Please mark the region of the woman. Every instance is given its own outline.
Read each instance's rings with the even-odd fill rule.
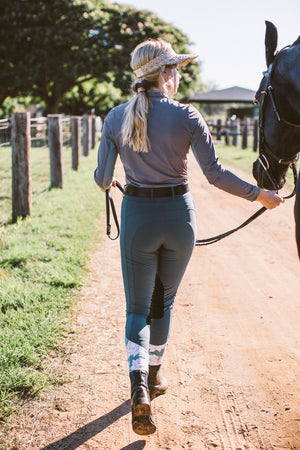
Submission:
[[[159,39],[145,41],[137,46],[132,55],[131,66],[137,78],[132,85],[134,96],[129,102],[112,109],[105,120],[98,155],[98,166],[94,174],[96,182],[103,191],[114,185],[113,174],[116,160],[119,155],[125,170],[126,180],[125,194],[122,202],[120,243],[123,280],[126,298],[126,346],[131,384],[132,423],[134,431],[139,434],[153,434],[156,429],[151,413],[150,400],[167,391],[167,381],[159,372],[168,339],[175,296],[194,247],[196,236],[196,215],[192,197],[188,189],[187,166],[187,154],[191,148],[204,174],[210,183],[232,194],[252,201],[257,200],[268,208],[276,207],[284,200],[274,192],[264,191],[242,180],[222,167],[216,155],[210,133],[200,113],[191,105],[184,105],[170,99],[177,91],[180,79],[178,69],[197,57],[193,55],[177,55],[167,42]]]

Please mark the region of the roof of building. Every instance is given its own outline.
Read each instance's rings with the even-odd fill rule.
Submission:
[[[253,104],[256,92],[242,87],[235,86],[230,88],[220,90],[202,91],[196,92],[193,96],[188,98],[188,102],[209,103],[251,103]]]

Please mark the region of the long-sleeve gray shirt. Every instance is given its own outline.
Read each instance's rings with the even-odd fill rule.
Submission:
[[[151,146],[149,153],[137,153],[130,148],[122,145],[121,128],[127,103],[113,108],[105,119],[98,154],[98,165],[94,174],[95,181],[101,188],[106,189],[111,185],[117,156],[119,155],[125,170],[126,184],[141,187],[152,187],[173,186],[188,183],[187,164],[187,157],[190,147],[209,183],[232,194],[252,201],[256,200],[259,193],[259,188],[242,180],[231,172],[223,168],[216,154],[211,135],[208,128],[199,111],[190,104],[186,105],[173,100],[162,93],[154,91],[150,91],[151,106],[148,121],[148,135]]]

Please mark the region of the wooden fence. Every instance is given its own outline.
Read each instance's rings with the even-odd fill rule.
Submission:
[[[96,117],[92,115],[76,116],[65,118],[60,115],[50,115],[32,120],[29,113],[17,113],[9,120],[0,120],[0,147],[11,143],[12,149],[12,221],[16,222],[19,217],[25,217],[31,214],[31,178],[30,155],[31,146],[48,146],[50,158],[50,188],[63,188],[63,165],[62,150],[65,145],[72,147],[72,170],[78,170],[80,166],[80,154],[87,157],[96,143]],[[228,121],[224,124],[219,120],[213,123],[207,123],[212,134],[218,141],[224,137],[226,144],[238,145],[238,137],[241,136],[241,148],[248,148],[248,137],[253,135],[253,150],[257,151],[258,133],[258,119],[247,119],[243,121],[237,119],[233,121]]]
[[[48,146],[50,159],[50,188],[63,188],[63,163],[62,152],[63,146],[70,146],[72,149],[72,170],[78,170],[80,166],[80,159],[81,147],[83,156],[89,156],[91,149],[95,147],[96,143],[96,117],[92,115],[85,115],[82,117],[74,116],[70,118],[63,118],[62,115],[49,115],[45,117],[35,119],[31,119],[30,113],[15,113],[10,120],[0,121],[0,146],[12,144],[12,223],[16,222],[19,216],[23,218],[31,214],[31,178],[30,155],[31,146]]]
[[[217,120],[216,122],[208,122],[209,127],[212,135],[218,140],[220,140],[224,137],[226,145],[230,145],[230,141],[234,146],[238,146],[239,135],[241,138],[241,148],[245,149],[249,147],[248,142],[251,135],[253,139],[252,145],[253,151],[257,151],[258,143],[258,119],[256,118],[252,119],[248,118],[242,121],[238,119],[232,120],[228,120],[223,125],[221,120]]]

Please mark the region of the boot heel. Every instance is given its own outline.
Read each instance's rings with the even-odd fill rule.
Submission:
[[[146,416],[150,416],[151,412],[150,405],[146,404],[138,404],[140,405],[136,405],[134,409],[134,415],[135,417]]]
[[[152,434],[156,432],[156,427],[151,414],[150,406],[148,405],[137,405],[133,412],[132,419],[132,426],[133,430],[136,434],[143,435],[148,435]]]
[[[149,373],[148,384],[149,388],[150,400],[152,400],[157,397],[166,393],[168,386],[167,379],[159,374],[160,368],[162,366],[150,366],[149,364]]]
[[[156,427],[152,416],[150,403],[150,399],[148,387],[148,376],[147,372],[139,371],[134,371],[130,373],[131,385],[131,396],[132,418],[132,427],[134,432],[140,435],[147,435],[155,433]]]

